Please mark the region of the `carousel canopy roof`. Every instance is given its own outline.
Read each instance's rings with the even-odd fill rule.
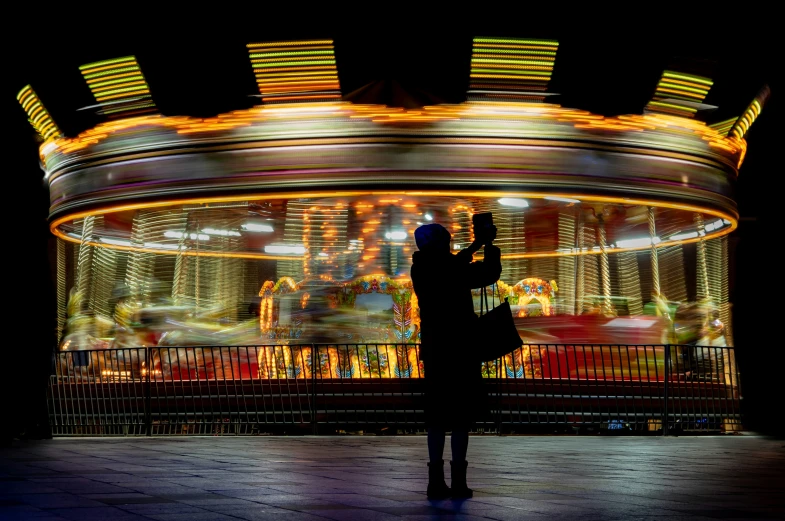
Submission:
[[[341,98],[340,57],[331,39],[293,40],[248,43],[248,65],[257,83],[257,106],[204,118],[158,114],[155,87],[151,88],[136,56],[110,58],[79,67],[97,105],[88,105],[104,122],[66,138],[29,85],[20,91],[19,100],[42,139],[41,158],[50,187],[52,217],[127,200],[153,200],[253,192],[288,192],[313,189],[373,189],[392,183],[399,189],[423,188],[466,190],[533,190],[578,196],[592,195],[624,198],[634,191],[643,201],[663,201],[711,208],[735,220],[733,184],[746,150],[745,134],[760,113],[769,93],[765,86],[739,115],[713,122],[714,105],[706,104],[715,81],[679,65],[663,72],[641,114],[607,116],[561,106],[551,84],[563,49],[557,40],[474,37],[468,73],[468,102],[450,104],[391,80],[373,82]]]

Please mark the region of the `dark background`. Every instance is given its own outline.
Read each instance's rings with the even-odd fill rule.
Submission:
[[[774,44],[776,32],[765,13],[720,17],[680,11],[656,20],[644,14],[624,18],[618,13],[561,14],[553,11],[544,16],[528,12],[500,12],[495,23],[453,25],[447,15],[427,19],[418,14],[362,14],[323,17],[305,24],[297,12],[278,16],[263,10],[260,3],[258,10],[246,9],[228,14],[182,14],[168,17],[149,10],[90,19],[66,11],[41,7],[27,22],[18,17],[28,34],[4,45],[6,71],[0,98],[4,112],[5,257],[4,262],[6,334],[2,367],[4,438],[46,436],[45,386],[55,339],[54,245],[47,228],[48,195],[38,163],[36,138],[15,98],[22,87],[30,82],[61,129],[72,136],[100,121],[92,112],[75,110],[95,103],[77,68],[83,63],[133,54],[138,58],[158,108],[166,115],[209,116],[254,105],[258,93],[245,46],[249,41],[333,37],[342,90],[346,95],[374,81],[386,81],[383,99],[361,101],[411,106],[466,100],[472,36],[537,37],[559,39],[560,45],[549,91],[560,93],[557,103],[606,115],[640,113],[652,94],[663,69],[671,67],[708,76],[716,81],[705,102],[720,107],[703,118],[712,122],[739,115],[765,83],[773,93],[748,135],[749,149],[737,183],[741,226],[731,237],[731,288],[737,356],[742,373],[748,429],[781,436],[785,360],[780,334],[780,297],[781,234],[774,227],[774,210],[782,204],[775,141],[781,103],[775,77],[781,56]]]

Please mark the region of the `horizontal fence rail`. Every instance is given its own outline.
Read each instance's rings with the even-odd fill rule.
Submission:
[[[50,419],[54,435],[145,435],[375,432],[380,433],[417,432],[424,428],[423,396],[425,370],[416,344],[305,344],[297,345],[161,347],[57,352],[48,392]],[[733,348],[672,345],[535,345],[531,343],[496,360],[479,364],[492,413],[475,427],[480,432],[629,431],[667,433],[741,430],[741,389]]]

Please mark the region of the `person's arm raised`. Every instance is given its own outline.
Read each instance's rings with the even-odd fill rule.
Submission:
[[[462,274],[462,282],[465,282],[471,289],[479,288],[491,285],[497,282],[501,274],[502,268],[500,259],[501,253],[499,248],[491,244],[487,244],[484,249],[484,260],[468,264],[465,270]]]

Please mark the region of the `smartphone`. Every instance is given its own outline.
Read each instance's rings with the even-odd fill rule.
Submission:
[[[479,213],[473,214],[472,218],[472,222],[476,233],[479,231],[486,229],[493,226],[493,217],[491,212],[486,212],[484,213]]]

